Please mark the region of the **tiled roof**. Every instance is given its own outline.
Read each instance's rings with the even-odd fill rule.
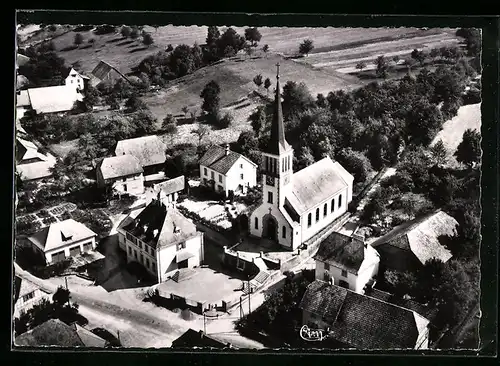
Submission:
[[[196,331],[192,329],[189,329],[178,338],[172,341],[172,348],[181,348],[202,347],[219,348],[223,348],[228,347],[228,345],[216,339],[211,336],[205,334],[201,331]]]
[[[337,341],[357,349],[383,350],[390,349],[414,349],[419,335],[419,330],[423,331],[428,322],[419,315],[410,310],[381,301],[371,297],[362,295],[355,292],[317,280],[308,286],[300,305],[302,309],[320,316],[328,313],[326,320],[330,325],[330,336]]]
[[[16,106],[19,107],[27,107],[31,105],[30,98],[28,91],[29,90],[22,90],[18,93],[20,94],[16,94]]]
[[[185,217],[176,209],[172,207],[167,209],[166,206],[157,200],[153,200],[135,219],[123,227],[123,230],[129,233],[147,243],[154,248],[159,247],[164,247],[172,245],[178,242],[183,241],[195,235],[197,231],[195,224]],[[146,231],[143,229],[146,225]]]
[[[16,276],[16,282],[19,282],[19,286],[17,291],[18,297],[22,297],[23,296],[39,289],[40,289],[36,284],[32,282],[27,279],[22,278],[18,276]]]
[[[27,181],[39,179],[48,177],[52,176],[51,169],[55,164],[56,160],[52,158],[47,158],[47,160],[25,164],[20,164],[16,165],[16,172],[19,174],[22,181]],[[44,156],[41,154],[37,154],[37,156]]]
[[[53,223],[29,237],[28,240],[30,241],[45,252],[50,250],[65,247],[75,242],[91,238],[97,235],[83,224],[72,219],[68,219],[60,222]],[[63,237],[68,238],[67,240],[63,240]]]
[[[17,64],[18,66],[22,66],[29,62],[30,60],[30,58],[29,57],[19,53],[17,53]]]
[[[287,194],[287,198],[296,211],[300,215],[328,199],[352,183],[353,177],[342,168],[340,164],[332,161],[329,157],[325,158],[293,174],[291,192]]]
[[[75,323],[74,323],[69,326],[77,333],[77,334],[80,339],[85,346],[86,347],[90,347],[101,348],[105,347],[106,343],[106,340],[105,340],[88,330]]]
[[[154,185],[154,189],[157,193],[160,190],[165,194],[167,195],[184,190],[185,186],[185,178],[182,174],[182,176],[177,177],[158,184]]]
[[[166,159],[166,147],[159,137],[155,135],[154,135],[118,141],[115,151],[115,156],[126,155],[131,155],[137,158],[142,167],[146,167],[164,163]]]
[[[441,236],[456,236],[458,223],[454,218],[442,211],[436,211],[400,225],[395,228],[390,232],[372,243],[372,247],[378,247],[384,245],[394,246],[400,249],[412,252],[422,264],[433,258],[437,258],[444,262],[448,261],[452,256],[451,252],[438,241]]]
[[[30,346],[34,347],[39,346],[79,347],[84,347],[85,345],[76,332],[76,331],[69,326],[58,319],[50,319],[27,332],[22,334],[15,338],[15,344],[18,346]]]
[[[98,169],[100,169],[102,175],[104,180],[119,178],[142,173],[143,170],[139,163],[138,159],[131,155],[121,155],[119,156],[104,158],[99,165]]]
[[[72,88],[65,85],[58,85],[60,86],[55,86],[36,88],[28,89],[29,98],[30,100],[32,109],[36,111],[36,113],[51,113],[68,111],[72,109],[76,101],[83,101],[83,96],[77,92],[75,88]]]
[[[240,157],[242,157],[256,167],[256,164],[252,162],[241,154],[234,152],[229,150],[228,154],[226,156],[226,148],[219,146],[215,145],[210,147],[200,160],[199,164],[207,167],[221,174],[226,174],[233,166]]]
[[[337,232],[333,232],[321,243],[315,256],[314,259],[324,262],[329,263],[353,273],[357,274],[358,271],[364,259],[364,242],[355,238],[344,235]]]
[[[96,85],[106,78],[109,73],[114,71],[115,73],[127,81],[129,81],[129,79],[117,69],[113,66],[106,62],[101,60],[92,71],[91,74],[91,82],[94,86]]]

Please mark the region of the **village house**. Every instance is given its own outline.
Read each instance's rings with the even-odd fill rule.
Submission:
[[[68,325],[58,319],[50,319],[31,330],[16,337],[14,342],[16,346],[28,346],[33,347],[48,346],[71,347],[82,347],[105,348],[107,341],[88,330],[75,323]]]
[[[230,343],[226,343],[221,341],[210,335],[205,334],[203,331],[196,331],[190,328],[178,338],[172,341],[171,348],[190,348],[194,347],[215,348],[235,348]]]
[[[445,263],[452,258],[451,252],[445,247],[444,243],[457,235],[457,229],[458,223],[454,218],[442,211],[435,211],[398,226],[385,235],[370,244],[380,253],[381,261],[381,267],[401,271],[414,271],[420,269],[429,259],[437,259]]]
[[[302,324],[314,329],[321,329],[329,335],[325,343],[332,342],[338,347],[373,350],[404,349],[414,349],[423,350],[429,348],[429,320],[414,311],[363,295],[339,286],[316,280],[308,286],[299,306],[303,312]]]
[[[216,191],[228,196],[231,191],[236,195],[241,194],[246,194],[248,188],[256,186],[257,165],[247,158],[240,154],[230,150],[228,144],[224,147],[218,146],[211,146],[199,161],[200,167],[200,175],[201,181],[204,185],[209,187]]]
[[[154,193],[161,202],[168,206],[177,202],[179,195],[185,190],[186,186],[186,181],[184,175],[171,179],[155,185],[152,188]]]
[[[77,72],[74,68],[71,68],[71,69],[68,74],[68,75],[65,79],[65,85],[71,87],[75,88],[77,92],[81,92],[85,90],[90,79],[90,78]]]
[[[83,224],[72,219],[65,220],[53,223],[27,238],[28,243],[34,251],[40,254],[44,257],[47,264],[53,264],[64,260],[70,257],[76,256],[82,253],[95,250],[96,246],[96,240],[97,234],[88,228]]]
[[[26,312],[43,299],[50,300],[50,294],[42,289],[34,283],[26,279],[20,277],[16,275],[14,281],[14,318],[18,318],[21,314]]]
[[[29,110],[33,110],[37,114],[60,113],[72,110],[77,102],[83,101],[83,95],[77,92],[76,88],[65,85],[56,85],[58,86],[53,86],[27,89],[26,91],[20,91],[17,96],[16,109],[19,116]],[[28,99],[25,98],[27,94]]]
[[[28,90],[18,90],[16,93],[16,121],[18,121],[22,118],[23,118],[26,112],[27,111],[31,109],[31,104],[29,95]]]
[[[316,263],[315,274],[316,280],[320,280],[346,288],[358,293],[363,293],[365,287],[369,281],[377,276],[380,258],[376,250],[365,242],[364,237],[354,233],[351,237],[333,231],[320,245],[317,252],[314,257]]]
[[[32,142],[18,137],[16,140],[16,173],[22,181],[35,181],[52,176],[51,169],[56,163],[56,158],[49,153],[45,154],[40,153],[38,147]]]
[[[166,146],[157,135],[146,136],[118,141],[115,151],[115,156],[127,155],[131,155],[138,159],[139,162],[144,171],[144,175],[153,174],[161,170],[163,170],[166,159]]]
[[[118,80],[118,79],[122,79],[128,82],[130,82],[128,78],[116,68],[108,63],[104,61],[100,60],[96,67],[92,70],[90,80],[90,84],[95,87],[102,82],[108,82],[112,84]]]
[[[278,72],[277,79],[275,101],[275,109],[271,129],[270,141],[262,155],[261,170],[263,175],[262,184],[263,202],[251,213],[249,221],[250,235],[272,240],[289,249],[294,250],[307,240],[329,225],[347,211],[348,205],[352,199],[353,176],[344,169],[338,162],[334,162],[327,157],[297,172],[293,173],[293,150],[286,140],[281,103],[279,76]]]
[[[179,269],[198,267],[203,263],[204,256],[203,233],[197,231],[195,224],[184,216],[172,205],[168,206],[154,198],[134,219],[130,220],[118,230],[120,247],[126,247],[127,262],[138,262],[147,269],[149,273],[157,279],[159,283],[164,281]]]
[[[98,186],[103,187],[110,184],[114,190],[120,193],[126,193],[134,195],[141,195],[144,191],[144,183],[143,170],[138,159],[131,155],[121,155],[117,156],[104,158],[98,165],[96,170]]]

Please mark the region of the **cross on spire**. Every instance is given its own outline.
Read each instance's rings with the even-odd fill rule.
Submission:
[[[278,80],[279,78],[279,70],[280,64],[278,61],[276,65],[277,67],[277,76],[276,76]]]

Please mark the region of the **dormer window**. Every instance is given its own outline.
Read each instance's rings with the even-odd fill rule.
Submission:
[[[68,233],[65,233],[61,231],[61,235],[62,241],[68,241],[72,239],[72,235]]]

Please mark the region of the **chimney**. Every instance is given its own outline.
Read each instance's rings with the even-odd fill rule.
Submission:
[[[229,149],[229,144],[226,144],[225,149],[225,155],[227,156],[228,155],[230,150]]]

